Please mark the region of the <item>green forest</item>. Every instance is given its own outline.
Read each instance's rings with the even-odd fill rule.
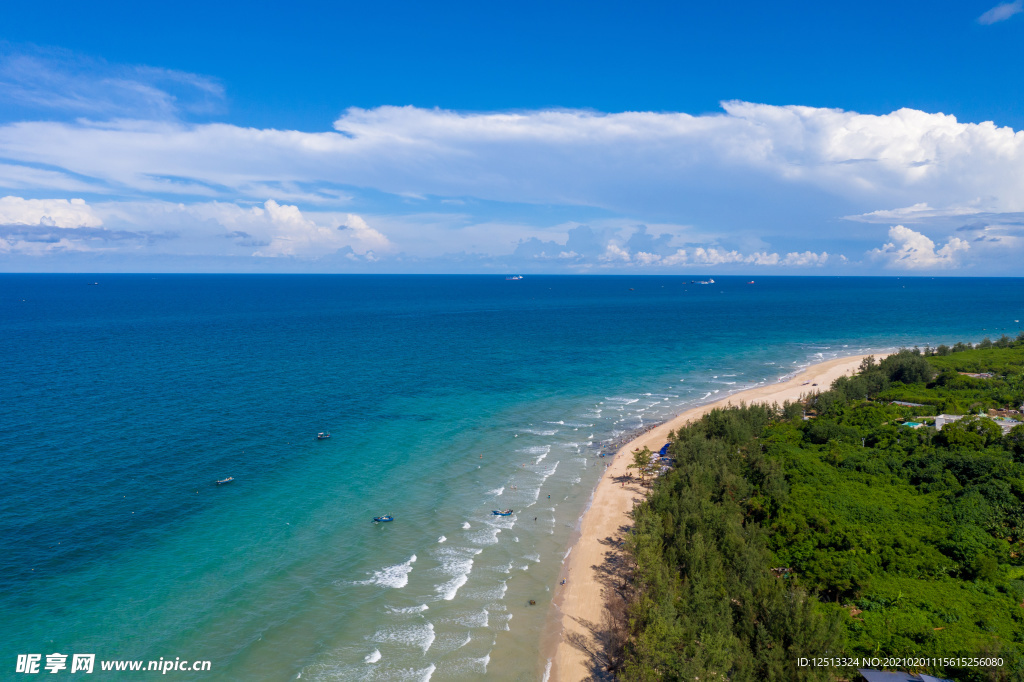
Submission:
[[[717,410],[670,436],[673,467],[653,480],[649,497],[634,510],[634,524],[626,542],[630,573],[625,609],[628,625],[612,647],[611,666],[623,680],[858,680],[855,668],[799,666],[799,658],[823,657],[1002,658],[1002,666],[927,665],[901,669],[957,680],[1024,680],[1024,425],[1005,431],[993,418],[1014,417],[1024,401],[1024,333],[1018,339],[903,350],[878,362],[866,358],[856,376],[839,378],[830,389],[790,405],[746,405]],[[942,414],[968,415],[937,430],[934,417]]]

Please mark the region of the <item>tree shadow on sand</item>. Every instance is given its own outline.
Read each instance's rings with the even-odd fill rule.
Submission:
[[[598,541],[608,548],[600,565],[591,566],[597,580],[602,585],[601,596],[605,606],[600,624],[582,618],[572,617],[585,631],[565,634],[565,640],[587,657],[588,676],[584,679],[590,682],[610,682],[616,679],[616,674],[623,664],[624,648],[628,635],[628,607],[632,598],[632,576],[633,566],[629,556],[623,549],[623,539],[631,530],[631,526],[623,525],[618,530],[619,537],[608,536]]]

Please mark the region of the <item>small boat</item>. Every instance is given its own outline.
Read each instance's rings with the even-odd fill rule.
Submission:
[[[513,509],[506,509],[501,511],[496,510],[492,510],[492,515],[503,516],[509,516],[513,514]]]
[[[330,439],[332,435],[328,432],[320,432],[316,435],[317,440],[321,440]]]
[[[99,283],[97,282],[93,282],[91,283],[86,283],[91,286],[99,285]]]
[[[230,477],[221,480],[217,480],[216,483],[218,485],[226,484],[234,481],[234,477]]]
[[[394,520],[393,515],[387,514],[388,515],[378,516],[373,518],[373,523],[390,522]]]

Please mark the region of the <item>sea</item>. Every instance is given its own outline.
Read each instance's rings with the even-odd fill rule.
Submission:
[[[785,277],[729,277],[702,276],[461,276],[0,274],[0,678],[13,679],[19,655],[40,654],[42,674],[49,654],[66,654],[69,677],[73,654],[95,654],[94,679],[124,679],[132,674],[101,671],[101,661],[209,661],[209,671],[168,671],[174,680],[544,680],[552,647],[552,609],[565,559],[609,454],[625,439],[690,407],[785,378],[809,364],[844,355],[1018,335],[1024,318],[1024,288],[1021,279]]]

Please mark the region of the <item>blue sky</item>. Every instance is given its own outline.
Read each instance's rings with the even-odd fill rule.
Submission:
[[[892,3],[546,3],[306,3],[301,6],[186,2],[167,7],[122,3],[32,3],[8,0],[0,30],[0,270],[327,272],[734,272],[774,274],[1024,274],[1024,101],[1018,70],[1024,26],[1022,2]]]

